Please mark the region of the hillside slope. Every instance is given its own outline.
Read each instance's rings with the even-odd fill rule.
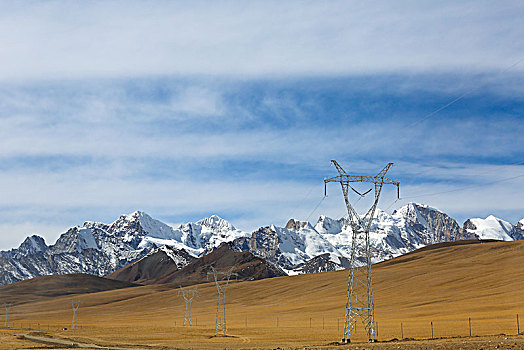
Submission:
[[[248,252],[242,252],[234,251],[229,244],[223,244],[212,252],[200,258],[195,260],[183,268],[155,279],[152,281],[156,283],[174,283],[182,285],[190,285],[200,283],[205,283],[209,281],[213,281],[211,265],[218,271],[225,271],[233,268],[232,272],[238,275],[232,277],[233,279],[244,280],[256,280],[287,275],[282,270],[261,258],[255,256]]]
[[[196,259],[184,250],[180,250],[167,246],[163,246],[155,250],[146,256],[131,263],[105,277],[107,278],[122,281],[144,284],[153,283],[160,278],[171,274],[183,268]]]
[[[0,300],[17,304],[46,299],[50,299],[66,295],[93,293],[137,286],[136,284],[85,274],[68,274],[66,275],[58,275],[44,276],[18,282],[5,286],[0,287]]]
[[[300,275],[230,283],[227,293],[228,332],[235,336],[227,338],[212,338],[216,313],[217,291],[214,283],[205,283],[198,286],[200,294],[193,302],[193,318],[199,325],[194,328],[174,327],[173,321],[183,322],[184,301],[176,292],[177,284],[151,285],[83,295],[79,323],[87,329],[78,334],[88,339],[96,334],[96,340],[113,344],[151,345],[187,348],[233,348],[302,347],[309,344],[325,344],[340,339],[343,322],[347,283],[347,271],[334,271],[324,273]],[[403,322],[404,337],[430,337],[430,321],[434,326],[435,336],[464,336],[468,334],[468,318],[472,319],[473,334],[516,333],[515,314],[524,312],[524,242],[485,242],[473,241],[466,244],[459,242],[426,248],[373,266],[373,274],[376,320],[379,325],[379,339],[383,340],[400,337],[400,327]],[[71,312],[67,305],[71,298],[64,296],[41,302],[14,306],[14,323],[18,320],[59,326],[70,322]],[[362,328],[359,323],[355,340],[362,339]]]

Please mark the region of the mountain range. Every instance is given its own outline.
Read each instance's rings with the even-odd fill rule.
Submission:
[[[26,238],[18,248],[0,252],[0,285],[45,275],[81,273],[103,276],[113,274],[112,278],[133,282],[150,281],[164,282],[181,280],[180,274],[195,281],[201,280],[203,276],[176,272],[191,264],[202,271],[201,260],[221,246],[228,245],[222,251],[250,252],[249,256],[234,256],[228,261],[249,262],[256,273],[249,278],[269,277],[283,273],[291,274],[310,273],[341,269],[348,267],[351,247],[351,227],[345,218],[337,219],[321,216],[315,224],[290,219],[284,228],[273,225],[262,227],[250,233],[236,229],[231,223],[215,215],[196,222],[172,227],[140,211],[127,215],[122,215],[111,224],[88,221],[81,226],[73,227],[63,233],[53,245],[47,245],[42,237],[35,235]],[[426,205],[410,203],[389,214],[379,209],[371,225],[370,237],[374,262],[386,260],[409,252],[429,244],[470,239],[524,240],[524,218],[514,225],[490,215],[485,219],[475,218],[469,219],[461,226],[445,213]],[[157,269],[170,278],[158,279],[151,269]],[[257,270],[253,267],[261,264],[253,258],[263,259],[265,266]],[[214,264],[220,260],[215,254],[212,260]]]

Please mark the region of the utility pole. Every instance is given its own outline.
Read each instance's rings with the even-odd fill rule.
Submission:
[[[348,343],[356,325],[357,317],[362,320],[370,343],[375,341],[375,335],[374,309],[371,264],[371,253],[369,237],[370,227],[376,210],[383,185],[390,184],[397,186],[397,195],[399,199],[399,182],[385,177],[387,172],[394,163],[390,163],[375,176],[350,175],[333,159],[332,162],[340,174],[337,176],[325,179],[325,195],[327,195],[327,182],[340,182],[349,218],[349,223],[352,229],[351,251],[345,317],[344,334],[341,342]],[[350,189],[361,197],[363,197],[373,190],[371,189],[363,193],[359,192],[349,184],[353,182],[364,182],[374,184],[374,200],[373,204],[363,217],[358,214],[350,203],[348,195]],[[360,257],[356,254],[364,254]]]
[[[81,301],[79,300],[75,302],[74,300],[71,301],[73,313],[72,325],[72,329],[77,329],[77,311],[81,303]]]
[[[233,267],[226,271],[218,271],[211,265],[212,272],[207,274],[213,274],[217,289],[218,295],[217,312],[216,317],[215,336],[217,336],[219,328],[222,328],[224,336],[227,336],[226,317],[226,293],[230,279],[232,275],[238,276],[237,274],[232,272],[233,271]],[[221,274],[224,278],[220,279]],[[222,284],[220,283],[222,280]]]
[[[191,312],[191,304],[194,297],[199,294],[196,286],[195,288],[190,290],[184,289],[180,286],[180,290],[178,291],[178,295],[182,294],[183,297],[185,301],[184,322],[185,326],[187,322],[191,327],[192,325]]]
[[[5,327],[8,328],[9,328],[9,314],[10,310],[13,305],[14,304],[9,302],[4,304],[5,310]]]

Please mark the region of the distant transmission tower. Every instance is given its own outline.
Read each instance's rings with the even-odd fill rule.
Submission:
[[[182,287],[181,286],[179,292],[178,290],[178,295],[182,294],[183,297],[185,301],[184,322],[185,326],[187,322],[191,327],[192,325],[191,312],[191,304],[194,297],[199,294],[196,286],[194,289],[190,290],[182,289]]]
[[[77,311],[80,305],[81,301],[79,300],[75,302],[74,300],[71,301],[73,313],[72,325],[72,329],[76,329],[77,327]]]
[[[351,251],[345,316],[344,333],[342,342],[346,343],[350,342],[350,337],[356,325],[357,318],[361,318],[368,336],[368,341],[372,343],[375,339],[374,307],[371,266],[371,254],[369,234],[371,224],[379,199],[383,184],[392,184],[397,186],[397,195],[399,199],[399,182],[385,178],[385,174],[394,163],[390,163],[375,176],[350,175],[333,159],[332,162],[339,172],[339,176],[325,179],[325,196],[327,192],[327,182],[337,182],[341,185],[352,231]],[[362,197],[373,189],[361,194],[349,184],[353,182],[365,182],[374,184],[375,199],[373,204],[363,217],[360,217],[350,203],[348,196],[349,188]],[[360,251],[365,255],[359,259],[357,255]]]
[[[212,265],[211,267],[213,276],[216,284],[218,295],[217,312],[216,317],[215,336],[217,336],[219,328],[222,328],[224,336],[228,335],[227,334],[226,323],[226,293],[231,276],[233,275],[237,276],[237,274],[232,272],[233,271],[233,267],[226,271],[217,271]],[[220,275],[225,276],[220,280]],[[222,284],[220,283],[222,280]]]
[[[6,303],[4,304],[5,310],[5,328],[9,328],[9,314],[10,310],[13,305],[13,303]]]

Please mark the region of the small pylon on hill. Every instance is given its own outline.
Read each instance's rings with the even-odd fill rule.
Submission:
[[[222,328],[224,336],[227,336],[226,315],[226,293],[230,279],[232,275],[237,276],[237,274],[232,272],[233,271],[233,267],[226,271],[218,271],[211,265],[212,272],[207,275],[213,274],[217,289],[218,295],[217,312],[216,317],[215,336],[217,336],[219,329]],[[225,276],[220,280],[220,275]]]
[[[9,316],[10,310],[13,305],[14,304],[9,302],[4,304],[5,310],[5,328],[9,328]]]
[[[81,301],[79,300],[75,302],[74,300],[71,301],[73,313],[72,325],[72,329],[77,329],[78,325],[77,324],[77,312],[81,303]]]
[[[185,301],[184,320],[184,325],[189,324],[189,326],[192,326],[192,315],[191,308],[192,300],[194,299],[195,295],[199,295],[199,292],[197,291],[197,287],[194,288],[190,290],[186,289],[183,289],[180,285],[180,290],[178,291],[178,295],[182,294],[183,297]]]

